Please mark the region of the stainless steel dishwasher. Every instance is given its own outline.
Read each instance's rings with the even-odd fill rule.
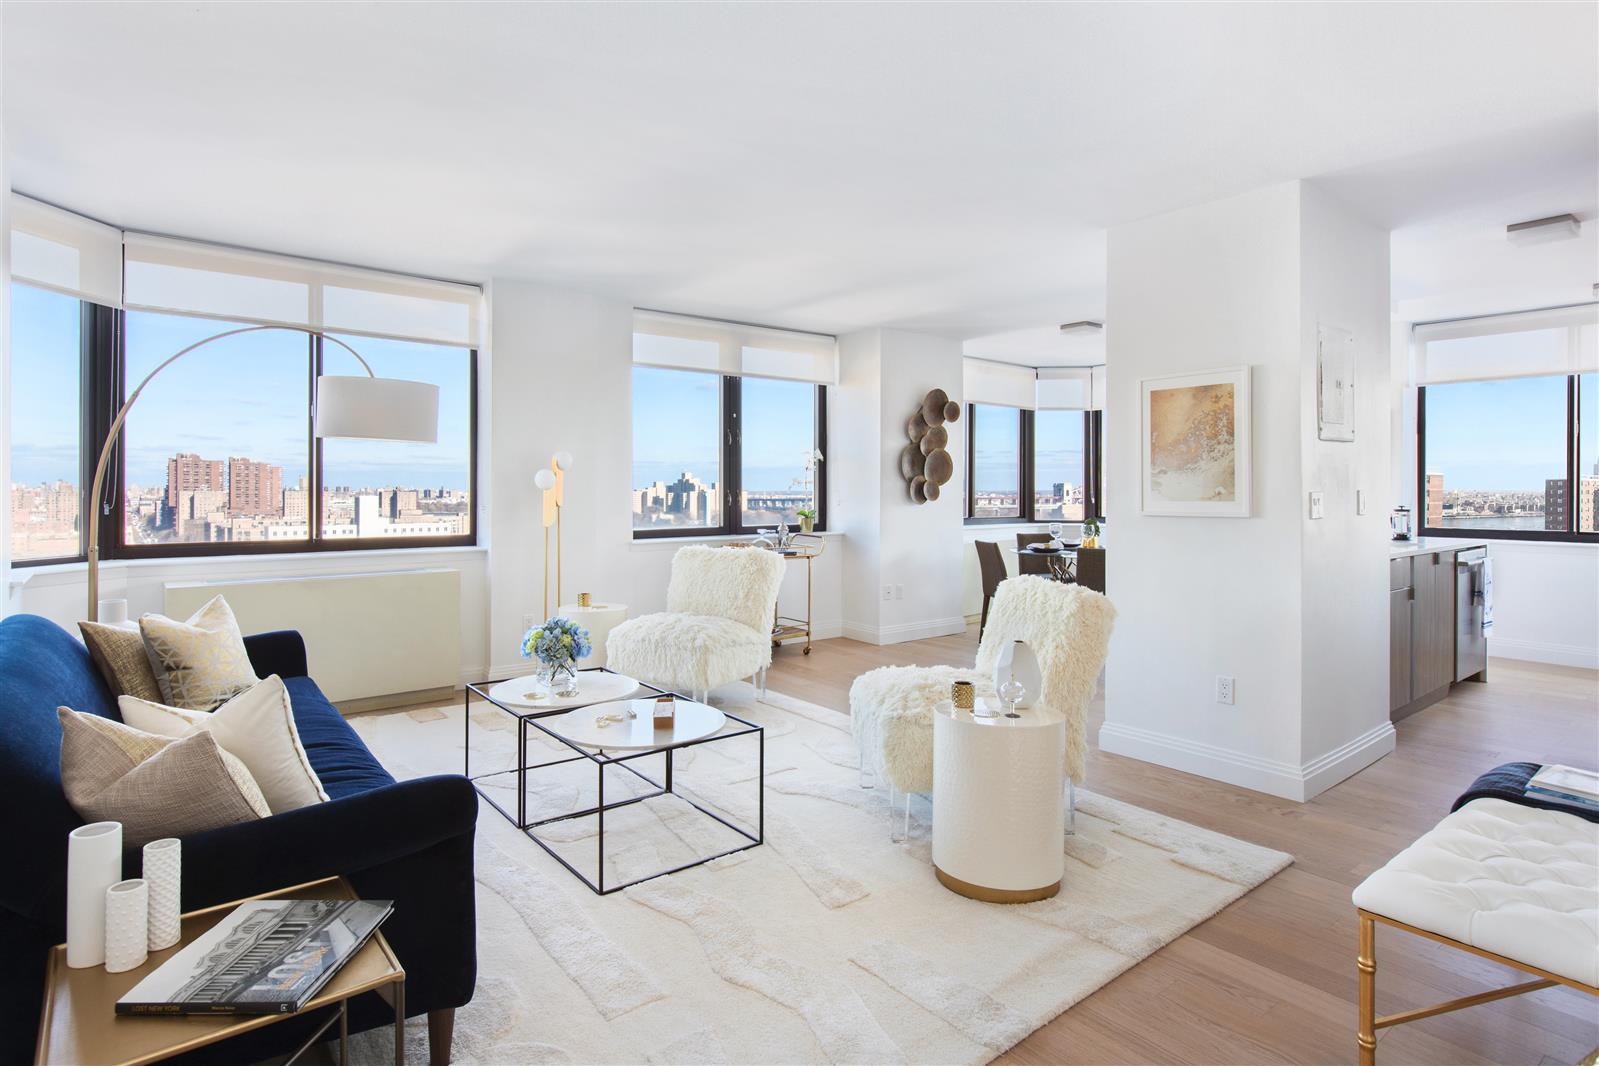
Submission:
[[[1475,548],[1456,552],[1456,600],[1455,681],[1461,681],[1485,671],[1487,664],[1487,637],[1483,629],[1485,564],[1487,557],[1487,548]]]

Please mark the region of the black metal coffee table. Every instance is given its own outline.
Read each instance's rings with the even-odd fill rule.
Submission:
[[[481,797],[595,893],[605,895],[657,877],[688,869],[764,843],[764,727],[722,710],[727,723],[716,733],[690,740],[635,749],[607,751],[577,743],[557,731],[548,720],[601,703],[612,703],[612,698],[568,703],[553,707],[512,705],[490,697],[491,682],[466,685],[463,720],[463,771]],[[605,882],[605,813],[664,795],[671,795],[749,842],[609,887]],[[756,831],[752,833],[677,790],[673,778],[674,752],[687,748],[731,740],[750,735],[756,736],[758,761]],[[529,772],[585,760],[595,767],[597,783],[596,805],[529,821],[527,810],[527,784]],[[470,771],[470,708],[474,696],[517,720],[517,754],[515,767],[473,775]],[[592,816],[597,818],[597,876],[592,880],[534,832],[539,827]],[[605,799],[605,771],[616,766],[645,783],[650,791],[607,803]],[[571,753],[545,762],[529,763],[529,730],[535,730]],[[505,808],[485,788],[482,782],[512,774],[516,775],[517,797],[515,814]],[[656,756],[664,756],[664,773],[658,781],[632,763]],[[688,705],[689,698],[639,682],[633,698],[669,695]],[[581,672],[587,674],[615,672],[603,669]]]

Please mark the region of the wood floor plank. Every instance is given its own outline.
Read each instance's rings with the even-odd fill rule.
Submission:
[[[1502,762],[1521,760],[1593,765],[1599,749],[1599,672],[1493,659],[1488,683],[1459,686],[1447,699],[1400,722],[1396,752],[1306,804],[1298,804],[1097,750],[1104,703],[1096,699],[1090,718],[1089,788],[1115,798],[1294,855],[1295,865],[1111,982],[1022,1042],[999,1060],[1019,1066],[1076,1063],[1164,1063],[1347,1062],[1355,1059],[1356,923],[1349,893],[1361,880],[1437,822],[1476,775]],[[1584,994],[1559,987],[1381,1032],[1378,1062],[1432,1064],[1574,1062],[1599,1042],[1599,1004]],[[966,634],[880,647],[844,639],[818,641],[809,657],[787,647],[776,656],[768,681],[773,690],[847,712],[849,686],[856,676],[881,665],[971,664],[977,647],[974,629]],[[1517,981],[1510,969],[1396,931],[1382,930],[1378,954],[1379,1011],[1389,1013]]]

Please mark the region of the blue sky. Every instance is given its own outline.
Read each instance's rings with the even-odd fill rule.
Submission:
[[[307,473],[308,338],[285,332],[266,332],[225,339],[182,358],[153,381],[130,414],[127,426],[129,484],[164,485],[166,458],[181,450],[217,459],[240,455],[282,465],[285,486]],[[13,481],[32,483],[58,479],[77,482],[78,303],[68,297],[13,285]],[[347,338],[379,375],[429,381],[441,386],[439,442],[434,445],[332,440],[324,442],[324,474],[327,485],[467,488],[470,364],[462,349],[362,338]],[[132,311],[126,316],[130,387],[159,362],[189,344],[230,327],[228,323]],[[353,357],[331,343],[326,346],[325,371],[335,374],[363,374]]]
[[[1427,471],[1444,473],[1445,489],[1514,490],[1544,491],[1546,479],[1566,477],[1566,377],[1558,376],[1433,385],[1426,389]],[[1583,375],[1583,424],[1599,428],[1599,375]],[[1599,431],[1589,430],[1580,473],[1591,475],[1599,443]]]
[[[975,409],[974,440],[976,487],[978,491],[1017,491],[1019,411],[1014,408],[979,406]],[[1042,411],[1035,414],[1035,476],[1037,485],[1047,490],[1057,483],[1080,484],[1083,474],[1083,414],[1075,411]]]
[[[708,483],[719,483],[720,378],[716,375],[637,366],[633,372],[633,484],[641,488],[659,479],[671,483],[686,469]],[[746,377],[743,381],[742,482],[745,490],[787,490],[803,472],[803,452],[814,443],[814,385]]]

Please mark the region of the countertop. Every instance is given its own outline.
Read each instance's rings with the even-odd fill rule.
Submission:
[[[1468,538],[1423,537],[1405,541],[1391,541],[1391,559],[1397,559],[1441,551],[1456,551],[1487,547],[1487,540],[1475,540]]]

